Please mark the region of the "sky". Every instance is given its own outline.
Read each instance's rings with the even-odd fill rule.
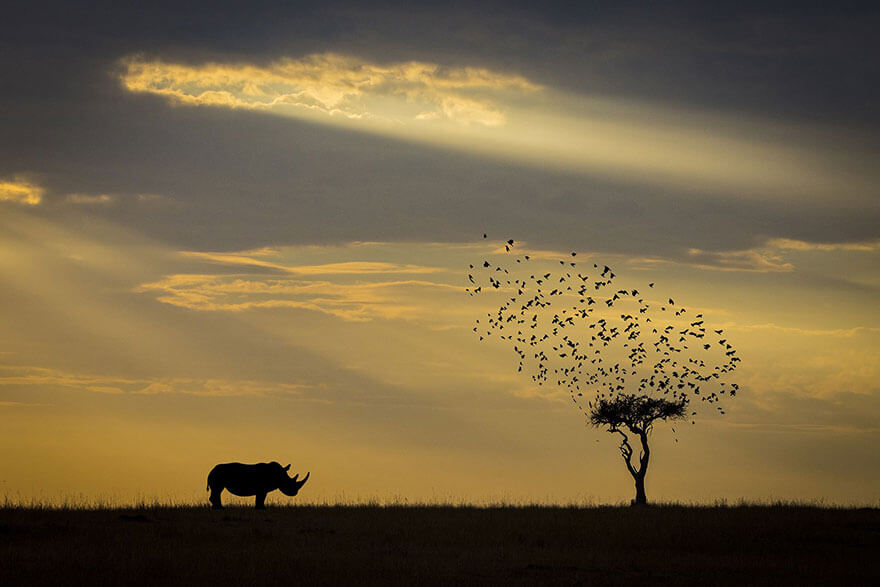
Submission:
[[[620,280],[701,314],[737,346],[739,395],[685,424],[655,426],[647,485],[649,500],[712,503],[721,500],[815,500],[831,504],[877,504],[880,497],[880,324],[879,61],[880,10],[867,3],[579,3],[285,3],[12,2],[0,24],[0,494],[14,502],[205,500],[205,475],[216,462],[280,461],[312,474],[298,501],[625,503],[634,491],[613,436],[590,425],[561,389],[536,385],[503,339],[478,340],[474,322],[497,308],[502,291],[470,297],[469,266],[486,260],[528,273],[576,256],[579,271],[611,266]]]

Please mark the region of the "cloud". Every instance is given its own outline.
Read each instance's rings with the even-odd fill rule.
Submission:
[[[694,248],[688,251],[687,261],[699,268],[726,271],[742,271],[766,273],[771,272],[790,272],[794,270],[792,263],[782,262],[779,256],[762,251],[756,250],[730,251],[705,251]]]
[[[771,238],[765,240],[761,245],[745,250],[708,251],[697,248],[689,248],[685,255],[677,257],[634,257],[628,260],[629,264],[650,266],[667,263],[688,264],[702,269],[724,271],[736,271],[766,273],[795,271],[795,265],[784,258],[786,254],[793,251],[801,253],[822,252],[840,252],[844,253],[863,252],[870,253],[880,251],[880,241],[869,241],[830,243],[813,242],[784,238]]]
[[[696,248],[689,249],[686,256],[672,261],[660,258],[641,258],[631,259],[632,263],[652,264],[670,262],[679,262],[710,270],[755,272],[759,273],[790,272],[795,271],[795,265],[784,258],[785,253],[793,251],[806,253],[817,252],[840,252],[844,253],[880,251],[880,241],[871,241],[830,243],[812,242],[783,238],[772,238],[764,241],[762,245],[747,250],[717,251],[707,251]]]
[[[845,338],[851,338],[863,334],[873,335],[880,334],[880,328],[860,326],[851,328],[829,329],[813,329],[784,326],[773,323],[753,324],[746,324],[728,323],[719,325],[726,329],[748,331],[771,331],[802,336],[836,337]]]
[[[80,205],[106,205],[114,203],[117,199],[116,196],[108,194],[93,194],[74,193],[66,195],[65,199],[67,202]]]
[[[754,249],[726,251],[707,251],[696,248],[690,248],[683,254],[676,255],[644,257],[597,251],[576,252],[578,257],[571,257],[571,252],[556,250],[546,250],[530,248],[526,242],[515,242],[513,252],[518,255],[527,255],[532,259],[537,259],[569,262],[574,261],[582,262],[599,258],[605,263],[621,262],[633,266],[645,266],[650,267],[666,264],[681,264],[709,270],[756,272],[764,273],[773,272],[790,272],[795,269],[791,263],[783,262],[779,254],[769,251],[770,244],[781,238],[768,242],[768,246]],[[491,254],[503,254],[507,252],[502,244],[490,250]]]
[[[205,396],[225,396],[282,395],[286,397],[296,397],[307,398],[309,393],[318,389],[313,385],[248,379],[238,380],[211,378],[168,377],[152,378],[136,378],[122,377],[104,374],[86,374],[35,366],[8,366],[0,366],[0,386],[57,386],[105,394],[179,394]],[[0,407],[49,405],[11,401],[1,401]]]
[[[31,366],[13,366],[5,365],[0,367],[0,386],[23,385],[54,385],[88,390],[103,393],[121,393],[132,390],[142,383],[135,379],[65,372],[60,370]]]
[[[853,242],[829,243],[810,242],[798,240],[782,238],[775,238],[767,241],[767,246],[781,249],[801,251],[850,251],[871,252],[880,251],[880,240],[873,241]]]
[[[267,395],[279,395],[304,398],[315,388],[310,385],[264,381],[245,380],[204,379],[182,378],[155,380],[133,393],[150,395],[161,394],[180,394],[219,397]]]
[[[47,188],[34,181],[17,176],[11,179],[0,179],[0,202],[9,202],[29,206],[36,206],[44,204],[53,204],[63,203],[84,206],[106,206],[127,200],[140,204],[156,204],[173,202],[171,198],[160,194],[150,193],[134,194],[71,192],[56,198],[46,199]]]
[[[31,206],[35,206],[41,203],[45,190],[40,186],[28,180],[17,177],[12,179],[0,180],[0,202],[9,202]]]
[[[360,261],[340,262],[315,265],[285,265],[253,257],[263,257],[273,255],[273,249],[268,248],[233,253],[227,253],[184,251],[179,254],[185,257],[194,258],[218,264],[228,265],[251,266],[295,275],[374,274],[391,274],[398,273],[421,274],[441,272],[445,270],[439,268],[408,264],[397,264],[385,262],[368,262]]]
[[[170,273],[157,280],[141,284],[133,289],[138,293],[154,293],[159,302],[199,311],[240,312],[258,309],[303,309],[330,315],[346,321],[364,322],[376,319],[405,319],[434,329],[458,324],[451,316],[463,311],[452,297],[464,295],[464,274],[453,268],[452,259],[467,259],[475,249],[486,250],[486,244],[471,244],[355,242],[337,246],[264,247],[258,249],[226,253],[218,252],[182,251],[176,256],[198,263],[194,271]],[[412,259],[432,261],[438,266],[410,263]],[[331,263],[319,262],[327,259],[339,259]],[[223,270],[216,270],[213,265],[221,265]]]
[[[209,63],[199,66],[171,63],[135,55],[122,60],[121,84],[130,92],[157,94],[181,105],[215,106],[254,110],[292,109],[302,114],[315,113],[354,120],[376,118],[392,120],[407,110],[412,121],[442,119],[461,124],[476,124],[490,127],[504,125],[505,116],[498,103],[485,94],[504,91],[534,91],[541,88],[523,77],[472,67],[446,67],[431,63],[415,61],[387,64],[372,63],[359,58],[323,52],[299,58],[283,58],[266,65]],[[388,99],[397,102],[397,112],[388,112]]]
[[[15,401],[0,401],[0,408],[37,407],[47,407],[53,405],[46,403],[21,402]]]
[[[158,300],[164,303],[195,310],[208,311],[238,312],[255,309],[271,309],[282,308],[311,310],[334,316],[347,321],[367,321],[375,319],[417,318],[437,313],[428,300],[415,292],[428,290],[461,292],[461,288],[447,284],[416,280],[381,281],[364,283],[338,283],[322,280],[301,280],[233,275],[178,274],[167,276],[161,280],[139,286],[137,292],[158,292]]]
[[[160,302],[193,310],[216,312],[241,312],[259,309],[296,309],[313,311],[349,321],[406,320],[434,329],[460,327],[463,308],[458,302],[465,293],[464,273],[454,268],[458,264],[465,266],[475,249],[486,251],[486,243],[472,244],[354,242],[336,246],[265,247],[258,249],[226,253],[191,251],[178,252],[177,256],[198,264],[185,266],[189,270],[169,273],[157,280],[140,284],[132,290],[138,293],[153,293]],[[432,264],[412,264],[413,258]],[[339,259],[335,262],[325,263],[325,259]]]
[[[660,265],[687,265],[706,270],[734,272],[754,272],[759,273],[782,272],[794,272],[794,266],[790,263],[782,261],[779,255],[772,254],[761,250],[718,251],[706,251],[692,247],[682,256],[656,257],[643,257],[637,256],[626,259],[627,263],[633,266],[654,267]]]

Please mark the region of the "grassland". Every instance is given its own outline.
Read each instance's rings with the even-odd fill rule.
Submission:
[[[82,584],[128,585],[389,584],[412,585],[437,584],[730,584],[735,585],[880,584],[880,509],[841,509],[795,506],[686,507],[436,507],[311,506],[273,507],[262,512],[238,507],[215,512],[205,507],[143,507],[131,509],[56,509],[0,506],[0,585],[59,585]]]

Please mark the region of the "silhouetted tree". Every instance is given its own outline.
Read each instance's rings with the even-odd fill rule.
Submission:
[[[473,329],[483,341],[495,335],[510,345],[519,358],[517,370],[529,372],[538,385],[552,384],[565,390],[590,423],[622,437],[620,452],[637,488],[634,504],[646,504],[645,481],[650,456],[649,439],[654,422],[681,419],[698,414],[690,403],[698,397],[700,406],[711,406],[724,415],[721,399],[736,396],[738,384],[721,381],[732,373],[740,360],[721,329],[709,330],[701,313],[692,316],[671,298],[657,296],[652,282],[645,288],[617,285],[615,273],[609,266],[593,263],[594,275],[578,270],[577,252],[566,255],[514,253],[514,240],[508,240],[488,257],[470,266],[468,292],[471,296],[493,292],[506,297],[498,309],[487,314],[485,323],[478,319]],[[636,462],[630,436],[639,438],[640,451]]]
[[[620,394],[615,397],[596,401],[589,413],[590,424],[597,427],[605,426],[609,432],[620,434],[622,438],[620,451],[627,469],[635,481],[636,495],[633,504],[646,504],[645,480],[650,456],[648,437],[656,420],[685,419],[688,400],[683,398],[673,401],[662,398]],[[641,451],[638,458],[638,467],[633,462],[633,451],[627,432],[638,436],[641,444]]]

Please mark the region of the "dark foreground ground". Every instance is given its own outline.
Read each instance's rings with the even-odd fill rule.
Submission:
[[[800,507],[741,507],[701,508],[664,506],[635,509],[619,507],[597,508],[327,507],[287,507],[258,511],[237,508],[220,511],[191,507],[96,510],[56,510],[0,507],[0,585],[127,585],[404,584],[690,584],[785,585],[825,584],[880,585],[880,509],[847,510]]]

